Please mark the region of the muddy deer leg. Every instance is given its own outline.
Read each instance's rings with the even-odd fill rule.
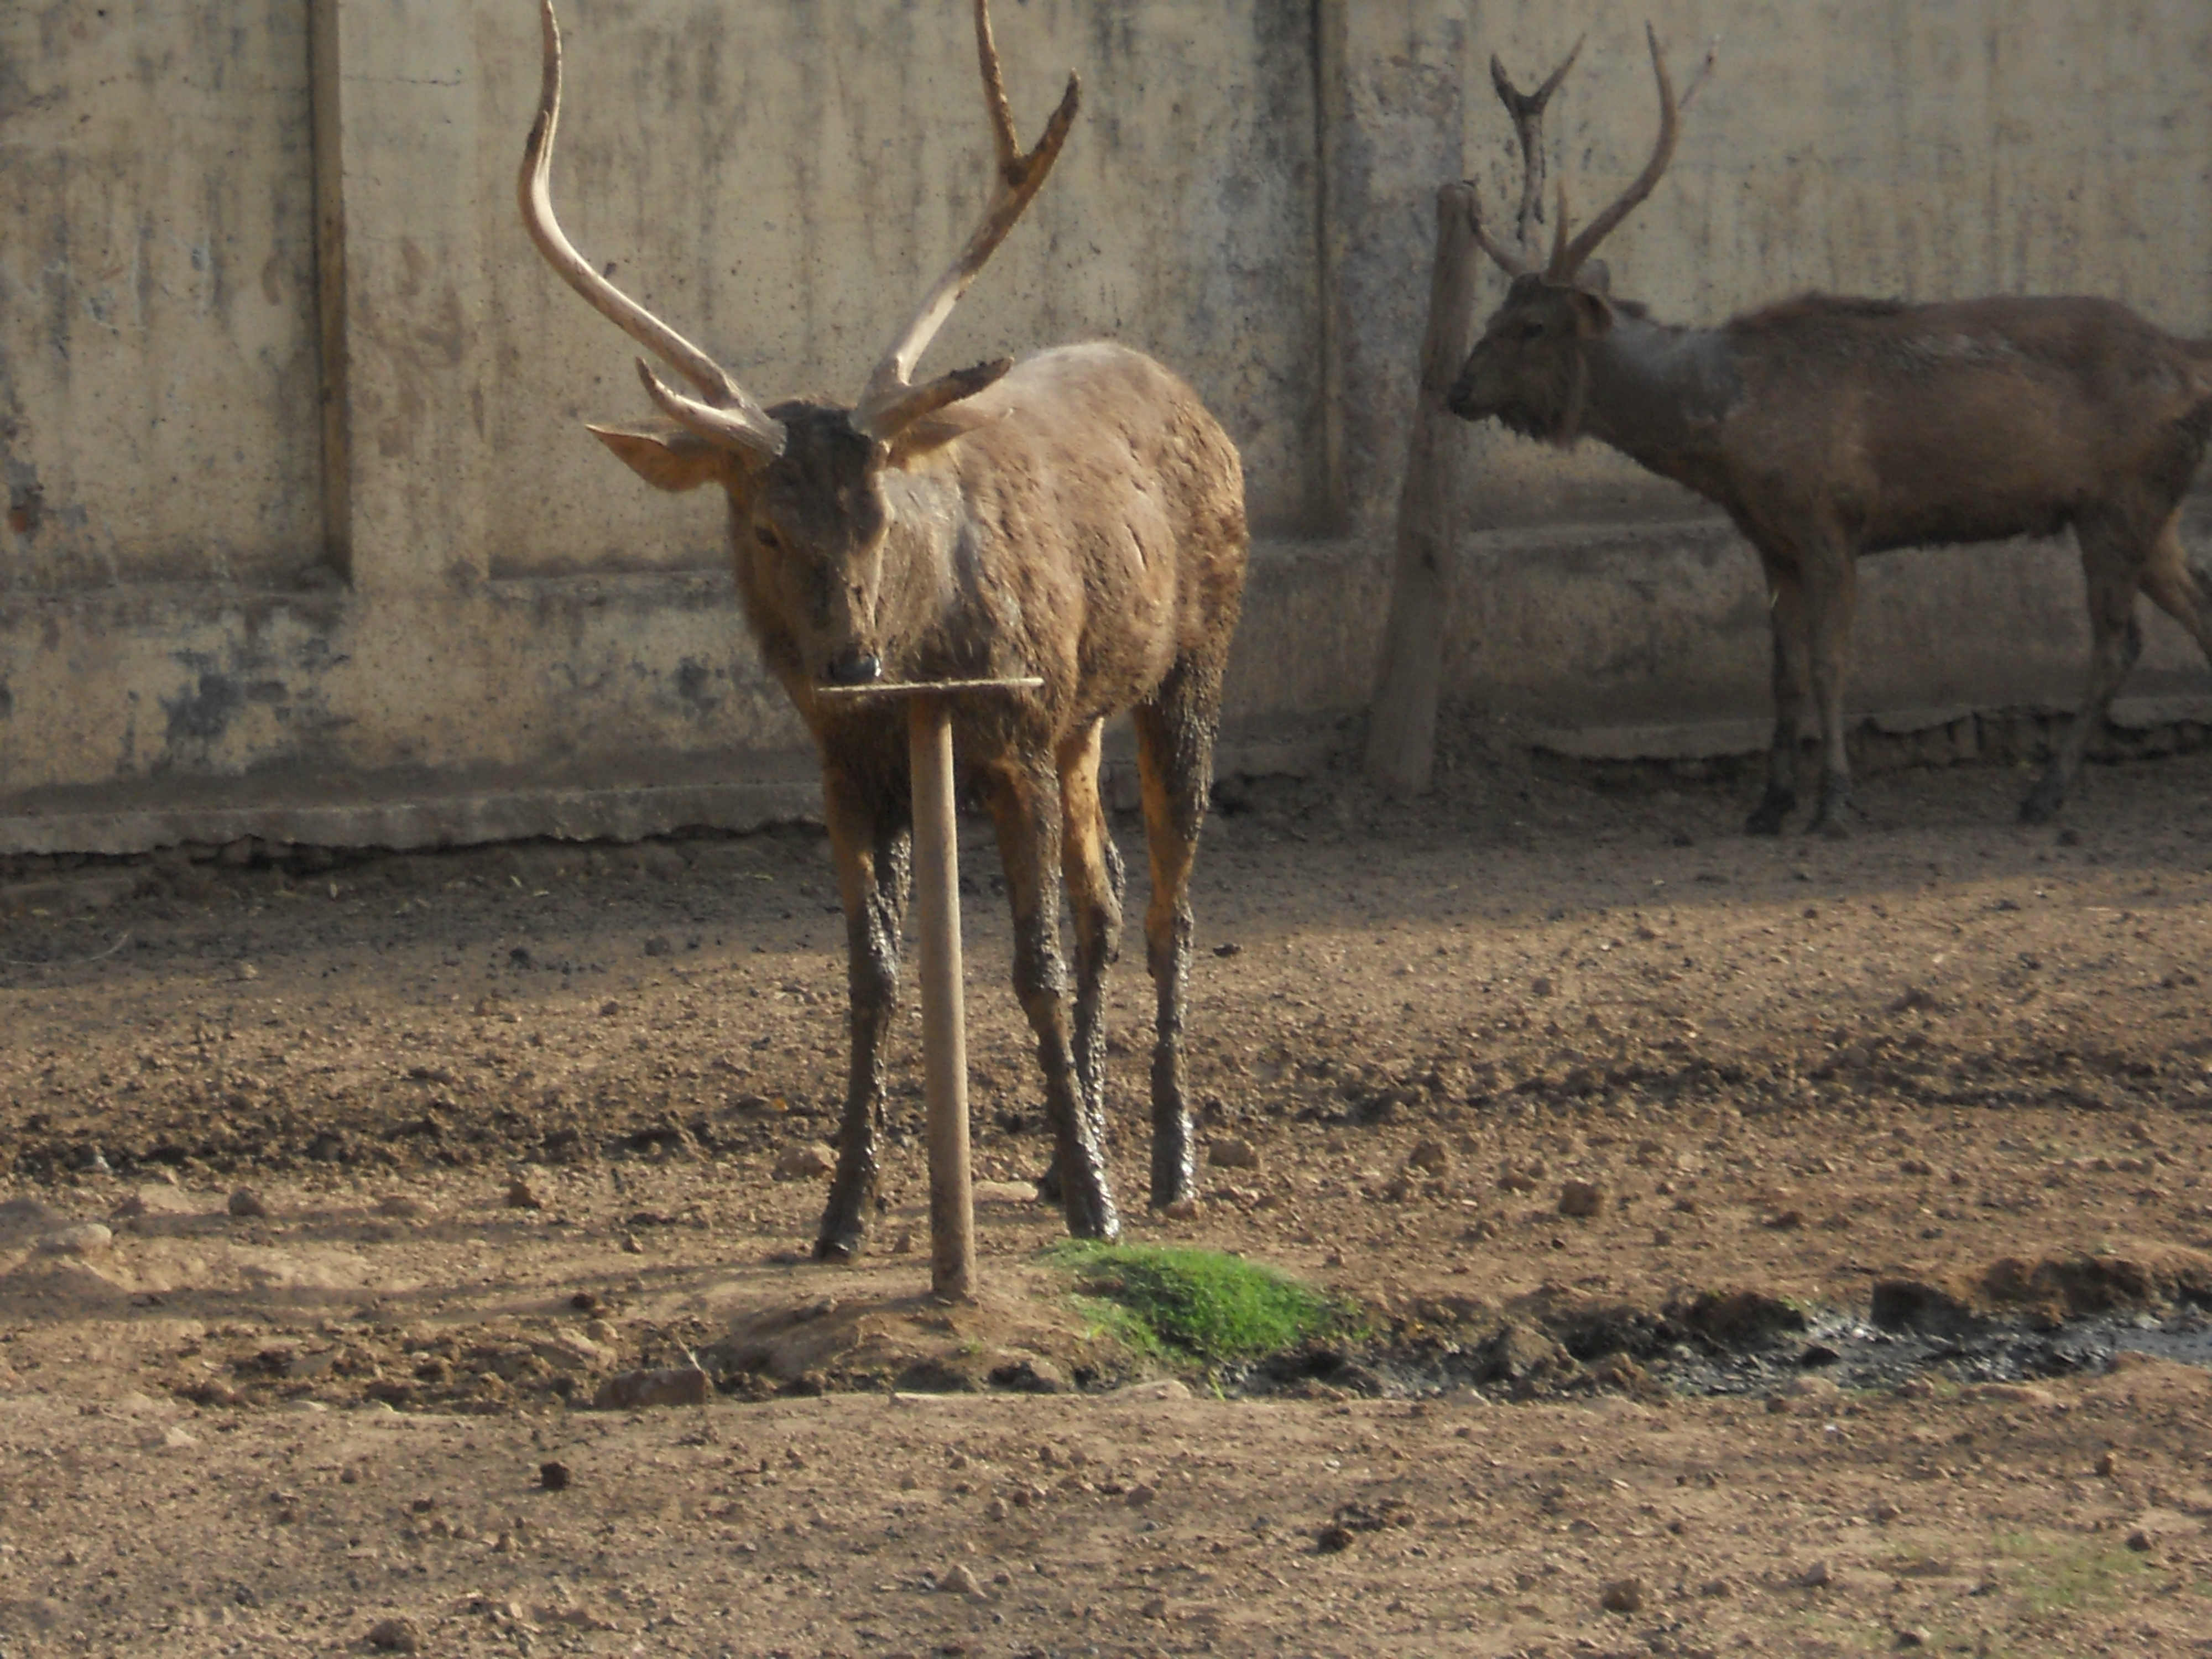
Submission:
[[[844,1261],[860,1255],[878,1182],[878,1146],[884,1110],[884,1046],[896,1008],[901,931],[910,879],[910,836],[906,809],[873,803],[865,787],[837,773],[825,774],[825,808],[848,929],[850,1054],[848,1089],[839,1133],[839,1160],[813,1251],[816,1260]]]
[[[1145,923],[1148,963],[1157,995],[1156,1036],[1152,1072],[1152,1136],[1150,1203],[1159,1209],[1184,1201],[1194,1194],[1194,1161],[1190,1121],[1181,1074],[1181,1042],[1194,928],[1187,889],[1210,789],[1219,670],[1185,659],[1153,702],[1134,709],[1141,797],[1146,823],[1152,888]]]
[[[1855,604],[1856,558],[1849,546],[1808,547],[1803,570],[1809,678],[1820,729],[1822,766],[1820,800],[1807,831],[1840,839],[1849,834],[1847,817],[1852,810],[1849,761],[1845,741],[1843,701]]]
[[[1061,862],[1076,935],[1077,993],[1074,1013],[1074,1053],[1079,1099],[1090,1137],[1103,1146],[1106,1140],[1103,1002],[1108,969],[1117,957],[1124,884],[1122,865],[1108,826],[1098,787],[1103,721],[1097,721],[1063,744],[1058,757],[1062,820]]]
[[[2142,652],[2141,629],[2132,611],[2142,572],[2120,532],[2106,526],[2078,523],[2075,531],[2082,551],[2092,638],[2090,668],[2081,708],[2045,771],[2021,805],[2019,820],[2028,824],[2046,822],[2055,814],[2075,782],[2088,744],[2103,728],[2112,700]]]
[[[1080,1103],[1065,994],[1066,976],[1060,950],[1058,873],[1061,813],[1058,777],[1048,769],[1013,766],[990,777],[986,793],[997,832],[1013,919],[1013,976],[1015,989],[1035,1034],[1045,1085],[1046,1110],[1055,1137],[1055,1161],[1068,1229],[1073,1236],[1110,1240],[1118,1237],[1121,1224],[1110,1193],[1103,1146]]]
[[[1806,692],[1804,590],[1796,573],[1771,561],[1764,561],[1769,592],[1772,656],[1771,679],[1775,720],[1764,794],[1745,824],[1747,835],[1778,835],[1796,801],[1796,786],[1802,716]]]

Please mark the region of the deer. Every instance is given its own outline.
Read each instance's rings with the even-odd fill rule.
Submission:
[[[556,220],[549,186],[561,94],[562,44],[552,0],[541,0],[543,82],[517,185],[526,229],[555,273],[690,386],[678,391],[644,357],[636,367],[658,419],[588,428],[648,484],[665,491],[722,489],[738,602],[751,640],[811,735],[820,760],[824,817],[846,924],[850,1056],[834,1174],[812,1252],[819,1261],[851,1261],[862,1252],[880,1181],[887,1036],[895,1007],[910,869],[912,810],[904,715],[875,700],[823,695],[858,683],[1036,677],[1038,689],[953,708],[957,775],[993,820],[1013,921],[1013,986],[1035,1038],[1054,1149],[1050,1171],[1072,1235],[1110,1242],[1121,1228],[1105,1160],[1104,988],[1119,943],[1125,874],[1100,795],[1102,734],[1109,717],[1131,715],[1152,884],[1143,925],[1157,1006],[1151,1073],[1151,1205],[1170,1209],[1193,1198],[1195,1163],[1180,1054],[1194,928],[1188,886],[1210,790],[1225,665],[1240,608],[1249,547],[1239,452],[1192,389],[1166,367],[1122,344],[1092,340],[914,380],[928,343],[1045,182],[1073,125],[1081,88],[1073,74],[1034,149],[1021,150],[985,0],[974,0],[974,30],[996,167],[984,212],[968,240],[878,362],[853,406],[808,396],[764,407],[712,357],[625,294],[574,249]],[[1077,973],[1072,1012],[1059,928],[1061,885],[1072,911]]]
[[[2020,807],[2021,821],[2039,824],[2057,813],[2142,646],[2134,602],[2139,591],[2180,623],[2212,661],[2212,590],[2186,561],[2178,530],[2181,506],[2212,430],[2212,344],[2175,337],[2107,298],[2000,296],[1928,303],[1804,294],[1705,328],[1668,325],[1610,290],[1609,272],[1591,254],[1656,185],[1675,153],[1680,112],[1705,76],[1678,103],[1656,32],[1646,30],[1661,108],[1657,140],[1642,173],[1585,227],[1570,235],[1565,186],[1559,188],[1549,258],[1536,258],[1542,105],[1574,62],[1574,52],[1534,95],[1516,93],[1494,57],[1492,76],[1516,126],[1524,163],[1517,250],[1489,234],[1476,193],[1467,196],[1477,242],[1510,282],[1449,392],[1448,407],[1470,422],[1493,417],[1513,432],[1567,449],[1587,434],[1718,506],[1759,556],[1770,606],[1775,720],[1764,789],[1746,832],[1778,835],[1796,805],[1797,748],[1808,679],[1817,714],[1822,772],[1810,830],[1844,836],[1852,810],[1843,706],[1858,559],[1896,549],[1973,544],[2073,531],[2085,576],[2092,649],[2081,708]]]

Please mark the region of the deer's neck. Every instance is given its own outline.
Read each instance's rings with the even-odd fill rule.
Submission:
[[[1587,357],[1589,374],[1582,428],[1650,471],[1710,495],[1719,471],[1721,426],[1741,390],[1725,337],[1719,331],[1674,327],[1622,313],[1608,332],[1590,344]]]

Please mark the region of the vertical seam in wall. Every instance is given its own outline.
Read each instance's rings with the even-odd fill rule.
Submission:
[[[343,193],[338,0],[311,0],[309,17],[311,150],[314,196],[313,258],[321,442],[322,541],[324,559],[332,574],[349,583],[353,578],[350,495],[351,445],[347,314],[346,232]]]
[[[1336,169],[1339,159],[1339,136],[1345,116],[1345,0],[1313,0],[1310,18],[1310,61],[1313,77],[1316,183],[1314,222],[1317,285],[1316,346],[1319,361],[1315,428],[1320,453],[1308,494],[1307,513],[1315,534],[1342,534],[1350,516],[1343,457],[1344,380],[1338,286]]]

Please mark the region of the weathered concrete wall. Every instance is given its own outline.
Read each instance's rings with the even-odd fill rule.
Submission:
[[[216,580],[291,586],[314,579],[322,562],[306,0],[115,0],[107,5],[18,4],[0,9],[0,466],[9,499],[9,527],[0,533],[0,593],[82,592],[126,582]]]
[[[811,793],[798,728],[742,639],[721,558],[717,504],[642,489],[575,422],[641,412],[628,344],[544,271],[514,222],[512,172],[535,91],[535,17],[528,0],[263,0],[45,3],[0,12],[0,447],[10,500],[0,540],[0,848],[120,847],[240,830],[337,841],[636,830],[793,810]],[[1553,125],[1574,198],[1592,207],[1641,165],[1655,112],[1637,18],[1468,0],[1027,0],[998,19],[1017,112],[1033,132],[1070,66],[1085,76],[1085,113],[1057,176],[931,354],[945,364],[1097,332],[1150,349],[1191,378],[1243,445],[1259,542],[1231,716],[1247,732],[1363,705],[1370,690],[1438,182],[1471,171],[1504,200],[1508,133],[1483,67],[1492,48],[1525,77],[1592,33]],[[1923,297],[2007,289],[2113,293],[2180,331],[2212,334],[2212,13],[2197,6],[1665,0],[1652,15],[1684,70],[1715,31],[1723,49],[1667,182],[1607,248],[1617,285],[1671,319],[1702,322],[1807,285]],[[981,201],[986,151],[963,3],[948,0],[564,0],[570,82],[556,191],[579,246],[769,395],[852,392]],[[1764,619],[1753,560],[1686,496],[1594,448],[1568,456],[1472,430],[1476,478],[1448,672],[1455,692],[1558,725],[1759,715],[1765,696]],[[1874,708],[2070,698],[2083,635],[2069,550],[1896,555],[1868,571],[1855,702]],[[2204,672],[2160,619],[2138,689],[2203,688]]]

